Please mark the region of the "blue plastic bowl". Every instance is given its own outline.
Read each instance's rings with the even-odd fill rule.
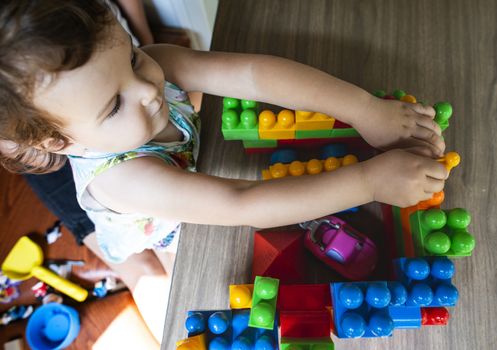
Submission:
[[[66,348],[72,343],[79,333],[80,327],[80,322],[78,312],[74,309],[70,307],[56,303],[50,303],[37,308],[29,319],[26,330],[26,336],[29,346],[34,350],[57,350]]]

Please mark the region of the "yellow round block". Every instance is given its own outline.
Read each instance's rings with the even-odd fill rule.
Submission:
[[[287,176],[288,171],[288,167],[284,164],[280,163],[273,164],[275,165],[270,166],[269,170],[271,174],[272,178],[281,178]]]
[[[272,111],[268,110],[263,110],[259,115],[259,122],[260,128],[265,129],[269,129],[273,127],[276,123],[276,117],[274,113]]]
[[[401,98],[401,102],[402,101],[410,103],[417,103],[417,102],[416,98],[412,95],[405,95]]]
[[[251,302],[252,298],[251,291],[246,286],[240,285],[233,287],[233,288],[231,292],[230,299],[230,305],[235,308],[241,308],[248,307],[248,306]]]
[[[288,110],[284,109],[278,113],[278,122],[282,127],[287,128],[293,127],[291,126],[295,124],[295,116],[293,111]]]
[[[291,176],[300,176],[304,174],[305,172],[305,167],[303,163],[299,161],[293,161],[289,166],[288,170]]]
[[[324,163],[324,167],[326,171],[330,171],[338,169],[341,165],[341,163],[339,159],[335,157],[330,157],[326,159]]]
[[[307,162],[307,166],[306,166],[308,174],[313,175],[321,173],[323,170],[323,165],[321,161],[317,159],[312,159]]]
[[[356,156],[354,155],[346,155],[343,159],[342,163],[344,167],[345,166],[353,164],[358,163],[358,160]]]

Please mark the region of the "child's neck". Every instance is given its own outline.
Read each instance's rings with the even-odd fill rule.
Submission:
[[[168,124],[168,125],[159,133],[154,137],[152,141],[165,143],[168,142],[180,141],[182,140],[184,135],[183,134],[170,120]]]

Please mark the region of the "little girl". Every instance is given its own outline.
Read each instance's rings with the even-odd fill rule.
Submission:
[[[95,224],[97,241],[104,257],[116,264],[145,249],[160,248],[175,254],[181,222],[223,225],[250,225],[263,228],[297,223],[374,201],[406,207],[428,198],[443,188],[448,170],[433,158],[442,155],[445,147],[431,107],[379,99],[359,88],[308,66],[277,57],[213,52],[200,52],[169,45],[153,45],[140,49],[134,47],[128,35],[98,0],[27,1],[11,0],[0,5],[0,132],[2,163],[8,170],[41,173],[57,170],[69,158],[73,171],[79,203]],[[318,111],[335,117],[355,127],[372,146],[383,149],[404,148],[412,152],[395,149],[364,162],[319,175],[263,182],[219,178],[194,172],[199,144],[199,119],[192,107],[185,91],[201,91],[206,93],[261,101],[293,109]]]

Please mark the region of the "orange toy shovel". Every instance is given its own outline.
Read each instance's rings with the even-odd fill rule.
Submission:
[[[43,260],[43,253],[41,248],[35,243],[27,237],[23,236],[16,243],[6,258],[2,265],[2,272],[8,277],[13,280],[25,280],[33,276],[37,278],[65,294],[78,301],[84,301],[87,297],[88,291],[77,285],[61,277],[50,270],[42,266]]]

